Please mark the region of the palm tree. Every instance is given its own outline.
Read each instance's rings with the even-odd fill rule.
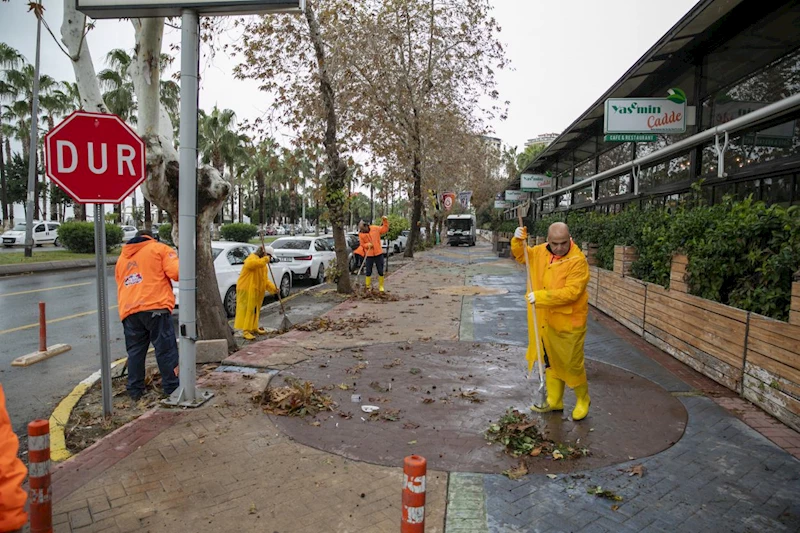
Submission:
[[[7,226],[13,222],[13,208],[9,214],[7,187],[7,179],[5,165],[6,155],[10,160],[10,145],[3,122],[2,117],[0,117],[0,202],[2,205],[2,213],[3,223]],[[12,88],[6,81],[5,72],[9,70],[17,69],[24,63],[24,59],[20,52],[4,43],[0,42],[0,75],[0,102],[11,98],[13,93]],[[3,150],[5,144],[5,157]]]
[[[236,115],[231,109],[219,110],[216,104],[209,115],[203,110],[199,110],[198,133],[198,148],[202,155],[203,163],[210,164],[223,175],[226,163],[234,159],[234,155],[241,143],[240,134],[235,131]],[[222,208],[218,214],[217,223],[221,222]]]

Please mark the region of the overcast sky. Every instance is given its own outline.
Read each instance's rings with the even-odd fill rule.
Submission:
[[[512,70],[500,73],[498,79],[501,99],[510,101],[509,119],[492,124],[495,134],[509,145],[522,147],[526,140],[541,133],[560,132],[569,125],[695,4],[695,0],[652,1],[645,0],[491,0],[495,7],[495,15],[503,30],[500,37],[512,62]],[[258,90],[254,82],[233,80],[231,69],[237,60],[218,53],[214,59],[203,61],[200,106],[207,109],[216,104],[221,108],[232,108],[240,118],[256,118],[269,110],[269,98]],[[34,15],[27,13],[26,0],[11,0],[0,4],[0,40],[21,51],[31,63],[34,58],[36,28]],[[133,49],[133,29],[128,21],[98,21],[97,26],[87,37],[98,73],[105,67],[104,55],[113,48]],[[74,80],[71,64],[50,35],[43,31],[41,71],[60,80]],[[45,18],[59,38],[63,0],[42,0],[46,9]],[[179,42],[179,31],[169,29],[165,39],[165,51],[169,43]],[[276,132],[282,144],[288,144],[285,132]]]

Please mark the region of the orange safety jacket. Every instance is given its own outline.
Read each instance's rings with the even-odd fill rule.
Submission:
[[[0,385],[0,531],[13,531],[21,528],[28,522],[28,517],[25,511],[25,506],[27,497],[26,492],[21,488],[28,471],[25,466],[18,458],[18,440],[13,431],[11,421],[6,409],[5,397],[2,385]]]
[[[387,233],[389,229],[388,219],[384,218],[381,226],[369,225],[369,233],[359,232],[359,239],[361,246],[366,252],[366,257],[371,257],[378,256],[383,254],[383,249],[381,243],[381,235]]]
[[[175,301],[171,281],[179,281],[179,266],[177,253],[172,248],[149,237],[144,236],[132,240],[123,247],[115,268],[115,277],[118,290],[118,305],[120,319],[123,320],[130,315],[138,312],[165,309],[173,312]]]

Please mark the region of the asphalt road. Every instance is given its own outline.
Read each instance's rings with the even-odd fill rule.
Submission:
[[[48,418],[55,405],[80,381],[100,368],[97,307],[96,278],[94,269],[35,274],[0,278],[0,377],[7,399],[7,407],[15,429],[24,429],[28,422],[37,418]],[[38,301],[46,303],[47,333],[48,346],[59,343],[71,344],[73,350],[27,367],[12,367],[11,362],[16,358],[38,350]],[[112,267],[107,270],[107,281],[109,301],[109,318],[112,361],[125,356],[123,331],[116,309],[116,291]]]
[[[0,277],[0,379],[6,394],[8,411],[17,435],[25,435],[27,423],[37,418],[48,418],[55,407],[79,382],[100,368],[99,333],[96,298],[96,277],[94,268],[27,275]],[[287,304],[287,315],[294,324],[299,324],[323,313],[341,301],[332,295],[324,296],[334,288],[327,285],[316,291],[293,298]],[[12,367],[11,362],[16,358],[38,350],[38,305],[39,301],[46,302],[47,334],[48,345],[63,343],[73,346],[70,351],[27,367]],[[113,267],[108,267],[107,274],[110,336],[112,361],[126,357],[123,329],[117,313],[116,288],[113,277]],[[267,327],[277,328],[283,316],[275,304],[262,311],[262,324]],[[293,295],[312,285],[309,281],[299,281],[292,288]],[[406,261],[397,256],[390,258],[390,269],[394,270]],[[177,332],[177,311],[173,316]]]

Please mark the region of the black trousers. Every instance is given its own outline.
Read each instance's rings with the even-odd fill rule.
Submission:
[[[162,378],[162,386],[164,393],[170,394],[179,386],[179,380],[174,371],[179,362],[178,348],[171,313],[166,309],[160,310],[138,312],[128,316],[123,321],[126,348],[128,355],[128,374],[127,391],[132,398],[137,399],[145,392],[145,359],[150,344],[154,346],[156,359]]]
[[[371,276],[374,265],[377,269],[378,275],[383,277],[384,273],[384,257],[382,254],[377,256],[368,256],[366,259],[366,276]]]

